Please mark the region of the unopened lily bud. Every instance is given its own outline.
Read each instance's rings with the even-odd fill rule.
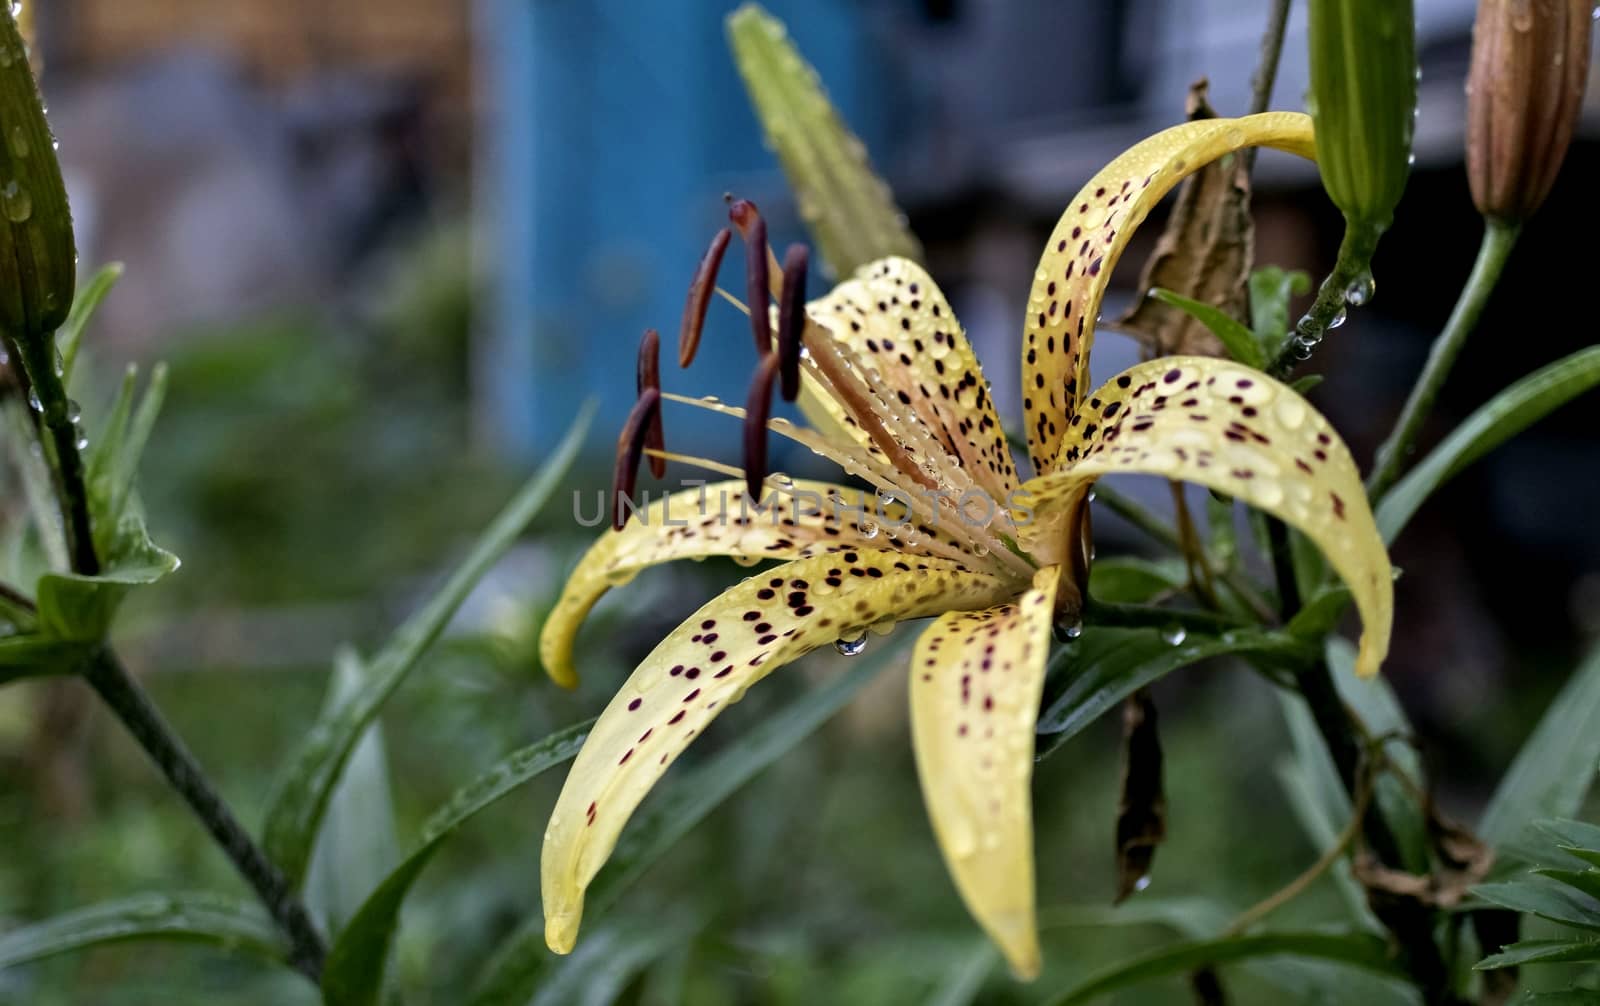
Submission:
[[[1411,0],[1310,0],[1308,33],[1310,58],[1311,110],[1315,125],[1316,154],[1325,190],[1350,222],[1380,231],[1388,228],[1409,174],[1417,88],[1413,6]]]
[[[1581,108],[1588,66],[1592,10],[1592,0],[1480,0],[1475,28],[1468,91],[1467,164],[1472,196],[1481,214],[1505,222],[1519,222],[1535,212],[1548,195],[1569,146]]]
[[[8,8],[0,13],[0,324],[18,341],[52,332],[65,321],[74,296],[76,253],[67,198],[54,145],[17,23]]]

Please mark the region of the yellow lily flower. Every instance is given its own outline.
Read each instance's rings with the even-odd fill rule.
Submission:
[[[663,640],[626,681],[601,716],[570,772],[546,832],[541,872],[547,943],[562,954],[575,945],[586,888],[606,861],[632,811],[690,741],[757,680],[819,646],[909,619],[938,616],[915,644],[910,681],[911,727],[923,793],[942,854],[968,908],[1023,979],[1038,973],[1030,792],[1035,727],[1053,624],[1078,620],[1089,564],[1083,517],[1091,485],[1102,474],[1145,473],[1194,482],[1242,499],[1296,527],[1320,548],[1351,590],[1364,622],[1358,670],[1375,674],[1388,648],[1392,607],[1391,567],[1349,452],[1327,421],[1293,389],[1229,360],[1174,356],[1134,366],[1093,392],[1087,388],[1089,351],[1105,283],[1133,231],[1166,192],[1206,162],[1252,144],[1313,156],[1312,123],[1301,114],[1270,113],[1178,125],[1132,147],[1089,182],[1063,213],[1036,269],[1022,351],[1027,435],[1035,478],[1021,482],[977,361],[943,294],[920,266],[898,257],[874,262],[799,314],[795,264],[778,270],[760,228],[740,227],[751,242],[752,295],[777,301],[780,343],[800,332],[800,400],[810,427],[765,418],[777,358],[796,353],[782,345],[765,361],[747,409],[664,394],[658,399],[711,408],[800,443],[897,501],[878,518],[846,520],[802,500],[847,498],[852,489],[701,462],[738,480],[668,496],[596,542],[570,579],[540,639],[543,662],[557,682],[573,684],[572,645],[579,625],[602,594],[648,566],[678,558],[723,555],[747,562],[784,560],[716,596]],[[729,519],[702,506],[707,495],[743,491],[746,476],[773,491],[771,510]],[[768,312],[752,304],[757,345],[771,345]],[[686,316],[704,316],[704,264]],[[635,410],[634,440],[658,417]],[[640,405],[658,405],[652,388]]]

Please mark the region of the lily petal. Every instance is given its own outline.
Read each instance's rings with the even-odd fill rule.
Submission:
[[[986,610],[942,615],[919,639],[913,659],[910,693],[913,741],[924,798],[944,859],[968,908],[1005,955],[1015,975],[1026,980],[1036,976],[1041,962],[1036,930],[1030,784],[1034,750],[1034,734],[1048,654],[1054,598],[1061,571],[1055,565],[1038,571],[1032,588],[1015,601]]]
[[[1394,602],[1391,566],[1351,454],[1329,422],[1295,391],[1263,374],[1230,361],[1204,357],[1167,357],[1132,367],[1097,390],[1070,422],[1055,472],[1024,484],[1042,526],[1049,527],[1048,515],[1071,506],[1099,476],[1115,473],[1144,473],[1201,484],[1236,497],[1300,530],[1317,545],[1351,590],[1364,622],[1357,671],[1365,676],[1376,673],[1388,650]]]
[[[859,550],[801,559],[767,570],[735,586],[701,608],[660,643],[625,682],[600,717],[571,769],[546,831],[541,872],[547,944],[559,954],[572,950],[580,924],[585,890],[612,851],[627,819],[667,767],[711,720],[769,672],[829,642],[858,634],[875,624],[997,604],[1015,590],[1006,579],[969,571],[964,564],[885,551]]]
[[[823,298],[808,305],[809,315],[844,345],[861,368],[875,372],[897,403],[895,412],[917,417],[974,481],[996,500],[1003,500],[1018,485],[1014,463],[978,361],[944,294],[921,266],[904,258],[888,258],[867,264]],[[822,407],[834,421],[845,422],[842,407],[822,397]],[[851,435],[865,444],[858,430]]]
[[[1301,113],[1273,112],[1233,119],[1200,120],[1166,129],[1127,150],[1087,183],[1065,210],[1045,247],[1035,274],[1024,332],[1022,369],[1025,419],[1030,455],[1036,473],[1045,473],[1066,433],[1065,419],[1073,413],[1087,387],[1089,351],[1104,289],[1132,234],[1160,199],[1186,176],[1219,157],[1248,146],[1268,146],[1313,159],[1314,147],[1311,118]]]
[[[828,483],[797,481],[789,492],[778,496],[773,510],[742,509],[744,481],[727,481],[679,492],[655,501],[628,522],[622,531],[607,530],[590,548],[566,582],[561,596],[545,623],[540,638],[540,659],[553,681],[569,689],[578,683],[571,655],[576,634],[592,607],[610,588],[625,585],[643,569],[675,560],[725,556],[749,562],[779,559],[788,560],[860,548],[873,548],[877,530],[867,533],[846,511],[827,502],[837,494],[847,501],[859,498],[859,491]]]

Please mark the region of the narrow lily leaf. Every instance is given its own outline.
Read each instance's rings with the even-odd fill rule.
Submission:
[[[1529,991],[1516,1001],[1516,1006],[1593,1006],[1600,991],[1591,988],[1587,989],[1574,987],[1564,990],[1547,992]]]
[[[1274,353],[1287,335],[1290,321],[1290,302],[1292,297],[1310,292],[1311,282],[1308,274],[1300,270],[1288,271],[1276,266],[1268,266],[1254,271],[1249,280],[1249,286],[1253,333],[1262,353]]]
[[[424,607],[410,617],[370,662],[367,683],[361,691],[317,721],[290,760],[269,801],[263,831],[265,849],[296,887],[302,881],[330,795],[363,731],[441,633],[474,586],[501,557],[554,494],[579,450],[594,408],[587,405],[547,461],[478,538],[471,551]]]
[[[306,902],[327,932],[341,932],[367,898],[398,863],[400,855],[385,744],[380,721],[376,720],[366,728],[334,790],[313,851],[306,886]],[[352,648],[343,647],[336,653],[324,713],[336,708],[362,689],[369,672]]]
[[[1539,862],[1546,844],[1538,836],[1527,833],[1530,823],[1542,818],[1569,817],[1578,812],[1594,780],[1600,757],[1600,731],[1593,728],[1600,719],[1600,647],[1590,653],[1554,700],[1502,778],[1477,825],[1477,834],[1502,852],[1530,862]]]
[[[1048,700],[1037,726],[1040,759],[1046,757],[1100,716],[1119,705],[1128,695],[1173,671],[1213,657],[1248,653],[1293,659],[1306,653],[1301,644],[1281,634],[1252,630],[1234,630],[1217,637],[1194,635],[1173,644],[1170,636],[1152,629],[1119,629],[1090,626],[1084,629],[1081,636],[1067,645],[1053,659],[1048,678],[1055,684],[1056,697]]]
[[[255,905],[215,894],[142,894],[85,908],[0,934],[0,969],[106,944],[149,939],[198,943],[286,964],[289,950],[269,918]]]
[[[609,863],[592,884],[586,899],[589,915],[597,916],[618,899],[646,870],[733,793],[806,739],[844,706],[885,668],[903,665],[904,646],[887,646],[859,661],[858,665],[790,704],[782,712],[732,741],[711,757],[659,787],[649,807],[637,815],[612,852]],[[541,962],[548,959],[543,918],[535,914],[501,943],[483,974],[471,1006],[494,1006],[527,1002],[539,980]]]
[[[107,554],[102,572],[93,576],[70,573],[49,573],[40,577],[37,586],[39,625],[44,634],[66,641],[92,643],[104,640],[120,605],[130,591],[156,582],[177,569],[180,563],[176,556],[156,546],[150,539],[140,515],[131,511],[124,515],[111,539],[115,548]]]
[[[1600,346],[1593,346],[1570,355],[1515,382],[1469,416],[1419,464],[1392,488],[1377,507],[1375,517],[1386,544],[1393,541],[1422,504],[1444,483],[1477,460],[1577,396],[1600,384]]]
[[[1490,970],[1536,963],[1600,962],[1600,939],[1542,939],[1522,941],[1510,945],[1480,961],[1474,966],[1476,970]]]
[[[469,819],[549,769],[575,756],[591,728],[593,720],[562,729],[509,755],[455,793],[423,826],[421,840],[402,862],[371,893],[338,936],[329,954],[322,981],[325,1002],[330,1006],[365,1006],[379,1002],[384,971],[404,899],[434,854]]]
[[[1600,930],[1600,901],[1566,887],[1541,881],[1520,880],[1507,882],[1481,884],[1472,888],[1472,893],[1491,903],[1520,912],[1536,915],[1551,921],[1574,927]]]
[[[861,141],[851,132],[829,100],[816,73],[793,46],[782,23],[755,4],[745,4],[727,18],[727,30],[733,54],[758,117],[797,198],[800,213],[833,273],[845,277],[866,263],[891,255],[919,261],[923,252],[885,182],[874,172]]]
[[[1383,941],[1375,936],[1341,935],[1312,932],[1279,932],[1179,942],[1103,970],[1051,1001],[1052,1006],[1072,1006],[1157,977],[1187,973],[1203,967],[1266,957],[1288,956],[1335,963],[1385,976],[1404,976]]]
[[[947,972],[940,980],[934,993],[927,1002],[925,1006],[968,1006],[976,1000],[985,980],[994,970],[999,960],[999,955],[991,943],[984,941],[974,945],[971,950],[955,959]]]
[[[1095,561],[1090,570],[1090,596],[1099,602],[1140,604],[1149,603],[1163,595],[1175,594],[1183,589],[1186,583],[1187,573],[1181,560],[1168,560],[1160,561],[1118,556]]]
[[[1232,358],[1253,368],[1262,369],[1266,359],[1252,332],[1239,322],[1220,309],[1163,288],[1154,288],[1149,293],[1150,297],[1183,311],[1206,326],[1220,341]]]
[[[101,267],[90,280],[77,291],[68,318],[56,335],[56,346],[62,357],[63,383],[70,381],[84,332],[95,311],[123,274],[124,268],[121,262],[112,262]]]

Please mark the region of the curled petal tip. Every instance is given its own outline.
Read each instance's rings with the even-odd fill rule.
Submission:
[[[547,915],[545,933],[547,946],[553,952],[560,955],[570,954],[575,946],[582,909],[575,911],[558,911]]]

